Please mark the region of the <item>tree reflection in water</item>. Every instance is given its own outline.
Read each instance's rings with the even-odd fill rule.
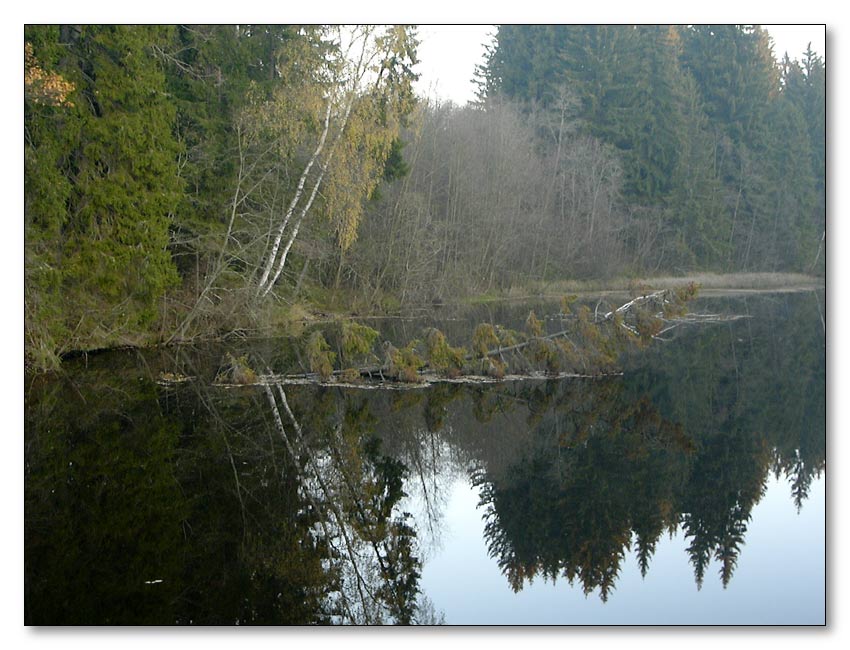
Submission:
[[[33,395],[28,422],[26,501],[26,621],[31,624],[193,624],[415,623],[437,615],[418,591],[420,564],[416,555],[416,534],[406,513],[397,512],[407,471],[402,463],[382,453],[380,440],[371,434],[367,411],[336,406],[336,397],[327,391],[312,397],[305,432],[280,388],[235,390],[209,389],[198,383],[160,392],[151,382],[121,382],[133,390],[113,391],[115,376],[92,373],[89,383],[55,382]]]
[[[788,477],[795,505],[800,508],[813,478],[819,476],[825,465],[825,376],[824,339],[806,304],[817,297],[805,296],[769,306],[770,316],[756,312],[755,326],[704,331],[675,348],[661,349],[622,379],[593,384],[568,384],[554,396],[543,389],[524,395],[533,431],[526,443],[507,454],[511,461],[491,461],[484,452],[474,477],[485,510],[487,546],[516,592],[534,578],[578,580],[586,594],[598,588],[601,599],[607,601],[627,551],[633,548],[644,576],[662,532],[682,530],[698,588],[702,585],[709,562],[716,559],[723,587],[730,582],[741,552],[752,510],[762,497],[769,472]]]
[[[600,380],[537,381],[483,386],[442,385],[405,391],[349,390],[309,386],[220,388],[208,382],[216,372],[196,359],[107,355],[72,376],[36,379],[28,388],[26,407],[26,512],[25,619],[29,624],[432,623],[441,619],[418,585],[423,561],[431,545],[438,545],[447,484],[459,473],[466,473],[479,492],[488,548],[515,591],[534,578],[569,581],[608,600],[629,551],[646,575],[661,534],[682,532],[698,586],[715,560],[724,586],[731,580],[746,537],[748,523],[770,472],[788,477],[794,502],[801,508],[813,478],[824,470],[824,350],[821,324],[813,321],[804,296],[754,304],[752,321],[691,332],[631,363],[623,377]],[[165,388],[144,377],[156,376],[159,366],[196,375],[199,380]],[[416,500],[418,516],[405,512]],[[254,350],[254,360],[270,357]]]

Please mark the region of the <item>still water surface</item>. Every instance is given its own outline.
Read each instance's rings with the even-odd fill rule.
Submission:
[[[222,388],[213,384],[227,348],[219,346],[105,354],[69,362],[63,376],[31,379],[26,394],[25,615],[27,624],[271,624],[400,622],[466,624],[821,624],[825,621],[825,340],[821,314],[823,293],[700,299],[694,310],[749,315],[745,320],[680,329],[673,340],[624,359],[622,377],[524,381],[485,385],[441,385],[405,390],[303,386]],[[434,323],[460,344],[481,319],[517,326],[526,318],[530,304],[442,310],[414,320],[388,321],[375,326],[395,342],[405,341]],[[297,353],[289,341],[242,342],[236,352],[279,373],[297,368]],[[166,371],[195,378],[175,386],[157,382]],[[532,304],[539,316],[558,305]]]

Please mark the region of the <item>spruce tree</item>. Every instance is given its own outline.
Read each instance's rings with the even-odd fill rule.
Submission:
[[[151,47],[169,40],[169,28],[149,26],[64,26],[60,28],[33,27],[25,35],[32,40],[34,57],[45,57],[73,88],[64,105],[47,107],[31,98],[26,100],[25,131],[29,133],[26,170],[28,278],[28,307],[32,348],[48,347],[55,353],[76,346],[93,347],[139,340],[155,320],[160,297],[177,278],[168,249],[168,229],[182,190],[176,165],[179,149],[172,132],[175,111],[165,92],[165,78]],[[45,183],[55,184],[55,189],[46,192]]]

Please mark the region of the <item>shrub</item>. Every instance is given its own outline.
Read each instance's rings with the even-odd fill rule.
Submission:
[[[498,379],[504,379],[506,367],[500,360],[491,357],[483,360],[483,371],[484,375]]]
[[[305,351],[307,357],[311,372],[317,373],[323,380],[329,379],[333,372],[333,366],[336,356],[331,350],[329,345],[320,331],[316,330],[308,338]]]
[[[435,328],[429,328],[425,334],[425,340],[426,352],[430,366],[438,373],[451,377],[456,377],[462,374],[462,369],[466,352],[463,348],[456,348],[449,345],[447,340],[442,332]]]
[[[536,337],[542,336],[543,332],[543,328],[542,324],[536,316],[535,312],[532,309],[529,313],[525,323],[526,329],[531,336]]]
[[[488,323],[481,323],[474,329],[472,345],[474,354],[480,358],[486,357],[491,348],[498,347],[500,343],[493,326]]]
[[[572,313],[571,305],[577,300],[577,295],[566,295],[561,298],[560,305],[560,310],[563,315],[568,315]]]
[[[356,383],[360,382],[361,378],[360,371],[355,368],[347,368],[343,370],[340,376],[340,380],[346,383]]]
[[[401,381],[413,383],[418,383],[422,381],[419,371],[420,368],[425,365],[423,359],[416,353],[415,348],[420,341],[414,340],[405,347],[400,349],[395,348],[391,348],[390,352],[391,362],[391,372],[395,377]]]
[[[367,326],[351,321],[341,321],[341,339],[342,353],[345,359],[350,360],[358,356],[362,356],[367,354],[372,350],[373,346],[379,335],[379,332]]]

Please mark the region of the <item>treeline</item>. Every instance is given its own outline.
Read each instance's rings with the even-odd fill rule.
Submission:
[[[825,229],[825,61],[808,47],[800,62],[785,55],[777,62],[768,33],[758,26],[715,25],[677,26],[572,26],[500,26],[477,75],[483,106],[503,96],[537,108],[556,120],[566,115],[576,117],[583,132],[613,148],[622,166],[622,208],[627,216],[627,228],[621,239],[643,269],[750,271],[792,270],[824,273],[824,263],[820,248]]]
[[[810,47],[799,60],[775,59],[768,33],[756,26],[501,26],[476,73],[480,101],[462,108],[437,104],[420,105],[415,129],[404,135],[410,176],[387,190],[385,200],[371,206],[349,266],[350,282],[364,291],[421,298],[543,284],[565,278],[593,278],[629,274],[778,271],[824,274],[825,200],[825,63]]]
[[[120,345],[185,340],[236,330],[284,329],[294,302],[368,310],[565,279],[698,270],[824,272],[824,61],[811,50],[799,61],[775,62],[766,33],[756,27],[501,26],[478,75],[481,102],[463,108],[416,99],[412,90],[417,60],[415,29],[403,26],[59,26],[25,27],[25,298],[27,363],[48,367],[65,351]]]

